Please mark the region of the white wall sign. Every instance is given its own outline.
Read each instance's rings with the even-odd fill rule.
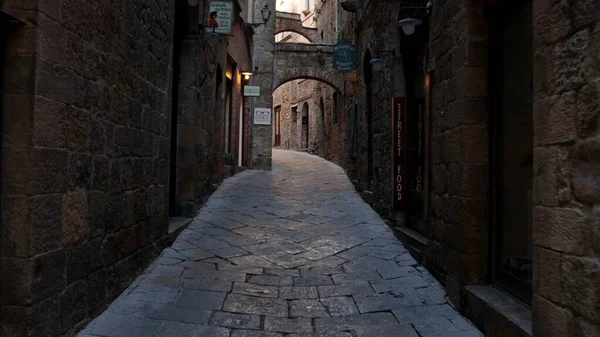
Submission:
[[[252,96],[256,97],[260,96],[260,86],[244,86],[244,96]]]
[[[254,115],[254,124],[261,125],[270,125],[271,123],[271,109],[269,108],[255,108]]]
[[[210,5],[208,21],[208,26],[206,30],[213,33],[227,35],[231,34],[231,29],[233,17],[233,3],[228,1],[211,1]]]

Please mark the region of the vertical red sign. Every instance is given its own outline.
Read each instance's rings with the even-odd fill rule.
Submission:
[[[405,192],[406,188],[405,175],[405,123],[404,125],[405,117],[406,105],[404,97],[394,97],[392,103],[392,128],[393,170],[393,205],[394,211],[400,211],[405,209]]]

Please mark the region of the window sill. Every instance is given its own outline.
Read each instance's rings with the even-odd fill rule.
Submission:
[[[477,286],[466,286],[463,306],[463,310],[467,317],[489,336],[497,336],[532,337],[532,320],[531,309],[502,291],[492,286],[486,285],[479,285]]]

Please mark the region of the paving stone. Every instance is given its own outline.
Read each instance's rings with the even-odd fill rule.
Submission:
[[[182,285],[184,280],[178,277],[173,277],[163,276],[155,274],[146,274],[143,278],[139,279],[139,284],[144,285],[156,285],[168,287],[173,287],[178,288]]]
[[[144,313],[146,317],[159,320],[168,321],[173,321],[186,323],[203,324],[207,324],[212,314],[212,311],[192,308],[184,308],[171,305],[167,305],[147,311],[149,312]]]
[[[335,274],[331,276],[335,284],[355,283],[362,281],[373,281],[382,280],[382,278],[378,272],[373,270],[367,270],[369,271],[359,272],[346,273],[340,274]]]
[[[288,277],[299,277],[301,272],[297,269],[283,269],[271,268],[267,268],[264,270],[264,274],[267,275],[279,276]]]
[[[223,312],[215,312],[211,320],[210,324],[219,326],[223,327],[241,329],[260,329],[261,324],[261,320],[260,316],[254,315],[238,314]]]
[[[241,256],[246,255],[249,253],[248,252],[240,248],[231,246],[233,247],[230,247],[213,250],[210,252],[213,253],[213,254],[224,259],[226,259]]]
[[[214,263],[201,262],[189,261],[184,261],[177,265],[187,269],[199,269],[212,270],[216,270],[216,264]]]
[[[354,301],[351,297],[330,297],[319,300],[327,309],[327,313],[331,316],[345,316],[350,315],[359,314],[358,309]]]
[[[338,285],[321,286],[317,287],[320,298],[330,297],[343,296],[364,294],[362,295],[369,295],[374,293],[372,288],[368,282],[356,282],[358,283],[353,283]]]
[[[348,331],[344,332],[338,331],[330,331],[326,332],[309,333],[295,334],[291,334],[285,336],[287,337],[355,337],[355,336],[352,332]]]
[[[293,281],[294,286],[312,286],[329,285],[333,284],[331,277],[327,276],[305,276],[307,277],[302,277],[294,278]]]
[[[310,318],[319,317],[330,317],[325,306],[319,300],[315,299],[305,299],[301,300],[293,300],[289,302],[289,313],[290,317],[306,317]]]
[[[220,310],[222,306],[225,299],[226,294],[222,292],[206,291],[198,290],[184,289],[175,303],[176,306],[183,307],[202,309],[215,310]]]
[[[357,326],[353,329],[357,337],[369,337],[373,336],[382,337],[423,337],[417,333],[413,327],[409,324],[404,325],[400,324],[384,324],[381,325]]]
[[[86,334],[101,336],[117,337],[118,336],[153,336],[157,334],[163,325],[163,321],[154,320],[147,318],[139,317],[132,315],[121,315],[108,312],[104,312],[104,313],[92,321],[81,333]]]
[[[264,285],[281,286],[290,286],[294,283],[291,277],[285,277],[265,275],[251,275],[248,280],[249,283]]]
[[[388,312],[382,312],[378,313],[374,313],[326,318],[317,318],[313,320],[316,328],[316,332],[339,331],[346,331],[351,330],[356,327],[368,325],[396,324],[398,323],[392,314]]]
[[[265,268],[276,267],[273,263],[268,261],[261,257],[253,255],[248,255],[244,256],[241,256],[227,259],[236,265],[240,266],[244,266],[259,267]]]
[[[266,331],[271,331],[287,333],[293,333],[312,332],[313,328],[312,327],[311,319],[307,318],[294,318],[272,317],[265,317],[264,327]]]
[[[222,309],[230,312],[241,313],[281,317],[287,317],[288,313],[288,308],[287,301],[279,299],[266,298],[249,296],[237,294],[228,294]]]
[[[211,326],[205,325],[199,325],[186,323],[174,322],[165,322],[164,326],[163,326],[158,335],[162,337],[197,337],[201,336],[222,337],[229,337],[229,330],[225,328]]]
[[[263,331],[249,330],[233,330],[230,337],[283,337],[283,333],[271,332]]]
[[[208,281],[213,281],[211,280],[220,281],[238,281],[243,282],[246,278],[246,273],[233,271],[218,271],[199,269],[186,269],[183,274],[183,278],[190,279],[202,279]]]
[[[314,299],[319,297],[316,287],[280,287],[279,290],[279,298],[284,299]]]
[[[409,276],[413,274],[417,275],[421,275],[420,274],[414,267],[410,266],[396,266],[398,267],[393,267],[388,269],[384,269],[378,270],[379,274],[385,279],[389,279],[398,278]]]
[[[133,336],[288,337],[356,337],[379,336],[416,337],[418,332],[421,337],[482,337],[474,326],[447,304],[444,290],[432,276],[418,264],[381,218],[363,201],[340,168],[312,155],[274,150],[275,160],[272,172],[247,170],[224,181],[199,212],[198,216],[142,275],[99,317],[82,332],[80,336]]]
[[[204,290],[208,291],[227,292],[231,291],[232,287],[232,282],[230,281],[213,280],[197,279],[186,279],[183,288],[185,289]]]
[[[180,266],[172,266],[158,265],[154,265],[150,272],[150,274],[152,274],[169,277],[178,277],[184,272],[184,268]]]
[[[430,285],[425,279],[418,274],[412,274],[405,277],[380,281],[374,281],[370,283],[376,292],[401,291],[405,289],[412,289],[422,287],[426,287]]]
[[[366,295],[354,295],[353,297],[357,305],[360,312],[363,313],[385,311],[399,308],[417,306],[422,304],[418,298],[418,297],[412,295],[406,296],[400,293],[393,295],[389,293],[381,293],[383,294]]]
[[[232,293],[243,294],[253,296],[263,297],[278,298],[278,288],[273,286],[268,286],[246,283],[242,283],[236,282],[233,287]]]

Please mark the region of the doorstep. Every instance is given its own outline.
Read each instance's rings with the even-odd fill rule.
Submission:
[[[462,303],[462,310],[466,316],[484,332],[487,337],[498,337],[502,336],[521,337],[532,337],[532,320],[531,309],[502,291],[490,285],[478,285],[476,286],[465,286]]]

